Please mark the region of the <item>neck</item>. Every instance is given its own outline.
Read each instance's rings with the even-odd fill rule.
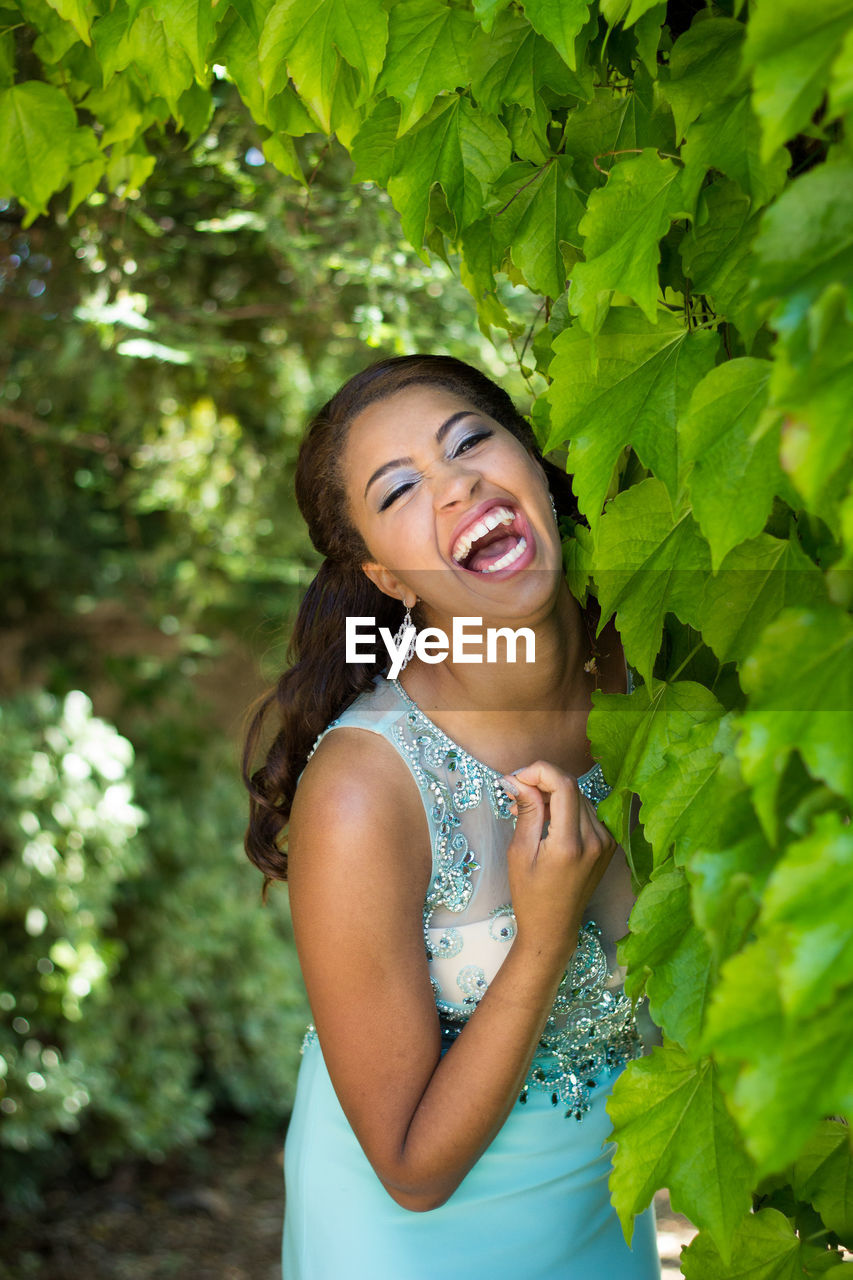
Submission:
[[[527,663],[524,636],[519,638],[515,662],[509,661],[506,643],[499,637],[497,644],[497,661],[485,662],[485,646],[471,646],[472,652],[483,652],[482,663],[454,662],[452,652],[439,664],[426,664],[415,655],[401,674],[400,684],[425,710],[512,711],[540,711],[561,712],[579,709],[588,704],[590,694],[597,686],[597,674],[584,670],[584,664],[590,659],[591,637],[581,607],[569,590],[565,580],[561,580],[559,591],[547,615],[535,621],[522,620],[512,624],[484,621],[484,625],[528,627],[535,635],[535,661]],[[435,624],[452,634],[451,619]]]

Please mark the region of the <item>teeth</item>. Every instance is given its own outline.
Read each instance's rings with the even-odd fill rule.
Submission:
[[[487,512],[483,518],[460,535],[453,547],[451,554],[455,561],[461,563],[469,553],[474,542],[501,524],[511,524],[514,518],[514,513],[504,506],[498,506]]]
[[[491,573],[509,566],[519,558],[526,548],[526,540],[522,535],[514,548],[512,548],[501,558],[481,571],[485,573]]]

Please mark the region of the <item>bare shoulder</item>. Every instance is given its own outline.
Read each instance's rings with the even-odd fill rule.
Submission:
[[[327,863],[331,868],[344,856],[349,866],[369,875],[398,859],[401,846],[407,850],[407,869],[425,892],[432,867],[429,828],[422,799],[411,771],[390,742],[372,730],[342,725],[325,734],[305,767],[294,796],[288,830],[289,880],[299,879],[306,859],[316,868]]]

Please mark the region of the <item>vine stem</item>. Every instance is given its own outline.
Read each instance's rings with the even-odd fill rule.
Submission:
[[[684,669],[703,646],[704,643],[701,639],[681,663],[674,672],[667,674],[667,682],[671,682],[675,680],[683,669]]]
[[[606,156],[616,156],[624,154],[640,154],[646,148],[626,148],[606,151],[593,157],[593,163],[598,172],[605,174],[609,174],[610,170],[605,170],[598,164],[598,160]],[[672,158],[670,159],[681,161],[680,156],[658,150],[658,155],[663,158]]]

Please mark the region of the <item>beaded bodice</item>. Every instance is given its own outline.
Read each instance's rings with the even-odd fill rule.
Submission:
[[[326,733],[341,724],[381,732],[406,760],[418,786],[427,815],[432,845],[432,872],[423,910],[424,945],[443,1038],[447,1046],[459,1034],[503,962],[517,933],[510,897],[506,854],[516,823],[510,811],[511,799],[501,785],[500,774],[457,745],[423,713],[398,682],[377,674],[371,686],[321,732],[308,755],[309,760]],[[621,969],[610,968],[606,951],[615,955],[615,938],[625,931],[630,903],[605,931],[593,918],[584,919],[576,949],[559,988],[519,1101],[525,1102],[530,1088],[550,1090],[554,1104],[562,1103],[579,1120],[589,1107],[588,1096],[604,1072],[643,1052],[630,1000],[623,994]],[[579,788],[595,806],[611,791],[599,764],[577,779]]]

